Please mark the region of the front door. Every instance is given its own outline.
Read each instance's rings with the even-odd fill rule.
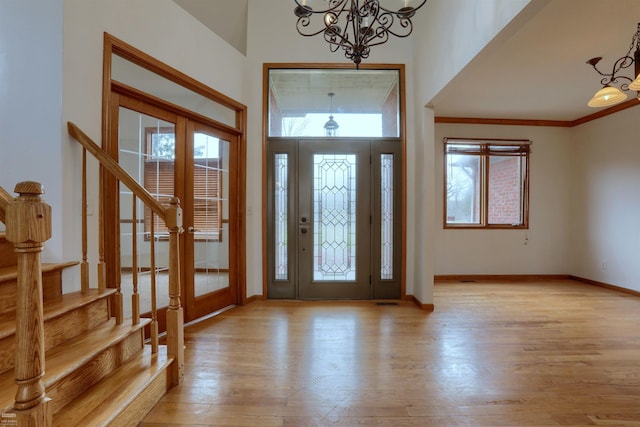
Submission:
[[[369,155],[369,141],[311,140],[303,140],[299,142],[298,168],[298,255],[298,290],[300,298],[344,298],[365,299],[370,297],[370,257],[369,208],[370,204]]]
[[[268,275],[268,298],[341,299],[400,298],[401,224],[392,218],[400,218],[400,182],[401,162],[399,141],[327,138],[329,139],[269,139],[268,160]]]

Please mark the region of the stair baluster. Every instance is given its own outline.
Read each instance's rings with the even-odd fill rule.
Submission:
[[[170,357],[174,357],[175,361],[172,367],[171,380],[173,385],[179,385],[184,375],[184,322],[183,309],[181,305],[180,295],[179,244],[179,235],[182,231],[182,211],[178,197],[171,197],[170,204],[166,211],[166,222],[169,232],[169,306],[166,315],[167,343],[167,352]]]
[[[82,227],[82,251],[81,274],[81,291],[86,294],[89,290],[89,265],[87,259],[88,246],[87,241],[88,228],[87,223],[87,206],[88,202],[87,197],[87,162],[86,149],[83,148],[82,161],[82,219],[81,223]]]
[[[98,216],[98,262],[97,266],[98,286],[99,291],[102,292],[106,291],[106,267],[104,253],[104,228],[103,205],[104,194],[102,173],[100,173],[98,178],[99,184]],[[100,168],[101,172],[103,167],[101,164]]]
[[[31,181],[16,184],[15,192],[20,195],[6,208],[6,238],[15,245],[18,263],[17,268],[16,327],[15,338],[16,342],[15,375],[17,387],[14,406],[18,425],[31,426],[52,426],[52,412],[42,379],[44,375],[45,351],[43,305],[42,275],[40,255],[46,241],[51,237],[51,207],[42,201],[41,196],[44,192],[42,185]]]
[[[113,297],[114,305],[114,316],[118,325],[122,324],[124,320],[123,295],[121,285],[122,281],[121,266],[121,246],[120,239],[116,239],[116,255],[114,260],[115,266],[115,287],[116,291]],[[120,236],[120,222],[116,221],[116,234]]]
[[[158,332],[157,309],[156,280],[157,272],[155,256],[155,243],[156,239],[155,232],[155,215],[151,212],[151,219],[150,230],[151,234],[150,245],[150,253],[151,275],[150,279],[151,289],[151,316],[150,333],[152,353],[157,353],[158,349]]]
[[[137,255],[138,251],[137,242],[137,199],[134,193],[133,195],[132,208],[132,281],[133,289],[131,298],[132,306],[132,324],[138,324],[140,321],[140,297],[138,289],[138,260]]]

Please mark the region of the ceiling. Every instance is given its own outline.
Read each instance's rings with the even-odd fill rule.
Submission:
[[[533,17],[522,23],[517,20],[508,26],[459,74],[429,103],[435,110],[436,116],[446,117],[495,118],[572,121],[599,111],[587,106],[587,102],[600,87],[600,76],[585,62],[591,57],[603,56],[600,66],[609,73],[618,58],[626,54],[640,19],[640,0],[534,0],[532,4],[538,2],[543,5]]]
[[[600,87],[600,76],[585,62],[591,57],[603,56],[600,66],[608,73],[616,60],[627,52],[640,19],[640,0],[532,0],[521,16],[517,17],[445,87],[429,103],[438,117],[452,117],[573,121],[600,110],[587,107],[588,100]],[[247,0],[173,0],[242,52],[246,52],[246,18]],[[473,37],[473,34],[457,34],[450,37]],[[427,7],[421,12],[429,13]]]
[[[248,0],[173,0],[175,2],[193,16],[241,53],[246,55],[247,49],[247,20]]]

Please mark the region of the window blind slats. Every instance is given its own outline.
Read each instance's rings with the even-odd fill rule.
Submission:
[[[194,166],[193,206],[194,226],[197,231],[195,236],[201,236],[208,239],[220,240],[222,231],[221,208],[221,193],[222,183],[219,159],[194,159]],[[144,186],[160,203],[168,204],[171,197],[175,194],[174,187],[174,177],[175,169],[173,161],[159,160],[152,160],[144,162]],[[154,225],[157,234],[168,233],[166,225],[156,217]],[[145,207],[145,232],[150,232],[151,210]]]

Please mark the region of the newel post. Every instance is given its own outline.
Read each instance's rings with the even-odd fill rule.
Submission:
[[[184,326],[183,309],[181,305],[180,292],[179,249],[179,235],[182,231],[182,211],[178,197],[172,197],[166,212],[166,224],[170,233],[169,238],[169,305],[166,315],[167,339],[167,350],[168,356],[174,358],[171,376],[172,385],[178,385],[182,380],[184,373]]]
[[[45,241],[51,237],[51,207],[42,201],[43,188],[40,183],[28,181],[16,184],[15,191],[19,196],[6,208],[6,238],[14,244],[18,260],[17,273],[15,368],[15,378],[17,386],[14,407],[19,426],[50,426],[52,421],[51,410],[42,379],[44,375],[45,357],[42,279],[40,256]]]

